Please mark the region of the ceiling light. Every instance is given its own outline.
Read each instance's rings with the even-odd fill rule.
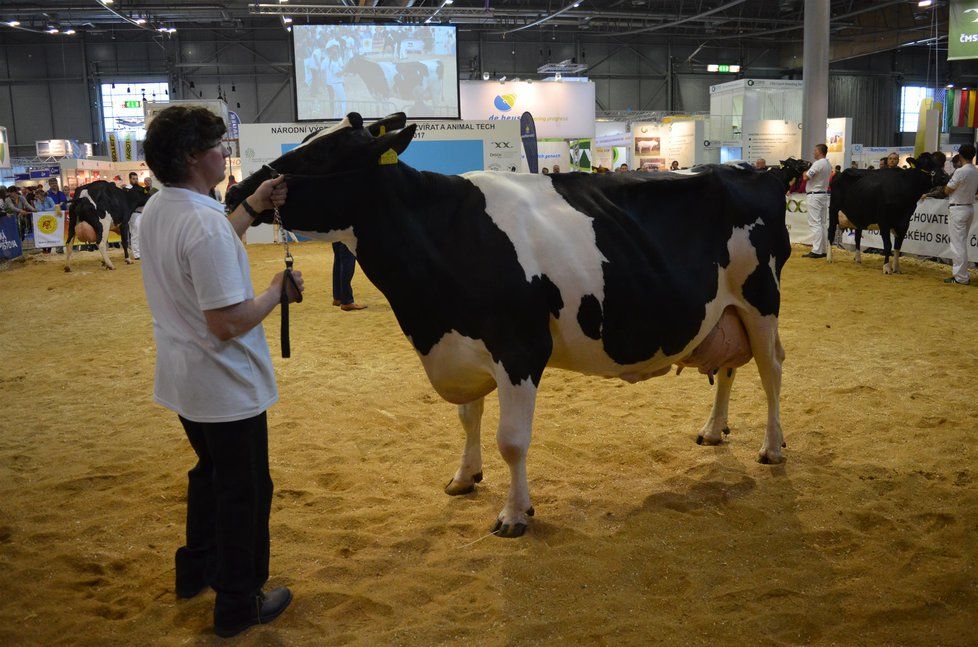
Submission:
[[[146,23],[147,22],[145,18],[137,18],[133,21],[138,25],[142,25]]]
[[[163,33],[167,32],[167,28],[162,26],[157,28],[157,31]]]
[[[449,5],[453,4],[454,0],[444,0],[442,6]]]
[[[487,82],[490,78],[490,74],[488,72],[484,72],[482,75],[482,79]]]
[[[46,30],[46,33],[53,35],[60,33],[58,29],[54,27],[51,27]]]
[[[948,83],[946,86],[947,89],[951,89],[954,88],[954,84],[952,83]]]
[[[278,0],[279,4],[283,4],[288,3],[289,0]]]
[[[579,0],[572,5],[573,8],[576,8],[580,6],[581,2]]]
[[[113,0],[99,0],[103,3],[101,4],[107,5],[111,4],[115,1]]]
[[[293,22],[293,18],[288,16],[284,16],[282,19],[285,24],[289,24]]]
[[[171,34],[176,33],[177,29],[175,27],[171,27],[167,29],[167,32]]]
[[[75,35],[76,33],[76,31],[74,29],[70,28],[64,31],[65,36],[66,35]]]
[[[918,7],[923,8],[929,7],[933,4],[933,0],[920,0],[918,3]]]
[[[286,29],[286,31],[291,33],[292,29],[292,27],[291,26],[287,26]]]
[[[13,21],[9,21],[7,24],[11,27],[17,27],[21,25],[20,21],[14,20]]]

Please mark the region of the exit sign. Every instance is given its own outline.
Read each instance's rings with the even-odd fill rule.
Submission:
[[[734,64],[707,64],[707,72],[732,73],[736,73],[740,72],[741,66]]]
[[[139,108],[141,105],[141,101],[137,100],[125,100],[124,103],[124,107],[129,108]]]

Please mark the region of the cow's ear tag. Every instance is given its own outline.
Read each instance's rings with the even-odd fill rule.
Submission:
[[[397,153],[393,149],[389,149],[381,155],[379,159],[379,165],[396,165],[398,161]],[[380,128],[380,136],[386,134],[386,126],[381,125]]]

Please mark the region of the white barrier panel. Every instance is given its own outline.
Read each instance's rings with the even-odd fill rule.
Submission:
[[[494,81],[461,81],[460,86],[460,106],[462,118],[466,120],[518,121],[524,111],[529,111],[533,116],[538,137],[542,139],[553,138],[570,139],[593,138],[595,133],[595,84],[591,82],[513,82],[501,83]]]
[[[922,256],[950,259],[950,251],[948,235],[948,200],[927,199],[917,204],[917,208],[911,218],[910,226],[902,247],[902,252]],[[807,221],[806,196],[802,194],[789,194],[786,206],[786,224],[791,242],[811,245],[811,236]],[[861,249],[873,248],[882,249],[883,245],[880,235],[875,231],[864,230],[861,239]],[[978,218],[972,225],[968,241],[970,262],[978,260]],[[855,247],[854,232],[843,230],[840,241],[845,245]]]
[[[64,218],[61,213],[52,211],[53,212],[37,212],[33,214],[34,246],[37,248],[46,248],[63,246],[65,241],[65,233]]]

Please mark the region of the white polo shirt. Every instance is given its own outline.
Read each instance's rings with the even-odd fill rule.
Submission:
[[[947,183],[947,187],[953,190],[949,197],[949,204],[960,204],[969,206],[973,205],[975,201],[976,191],[978,191],[978,168],[969,163],[955,170],[951,178]]]
[[[832,170],[831,163],[825,158],[821,158],[813,163],[806,173],[809,179],[806,186],[806,192],[823,191],[828,191],[829,185],[829,180]]]
[[[209,331],[203,311],[233,305],[254,297],[247,255],[243,245],[226,216],[222,205],[209,197],[186,189],[165,186],[150,198],[142,214],[140,225],[141,264],[145,291],[152,314],[157,351],[154,398],[156,402],[195,422],[225,422],[245,419],[260,414],[277,401],[278,395],[267,341],[261,323],[241,336],[222,342]]]

